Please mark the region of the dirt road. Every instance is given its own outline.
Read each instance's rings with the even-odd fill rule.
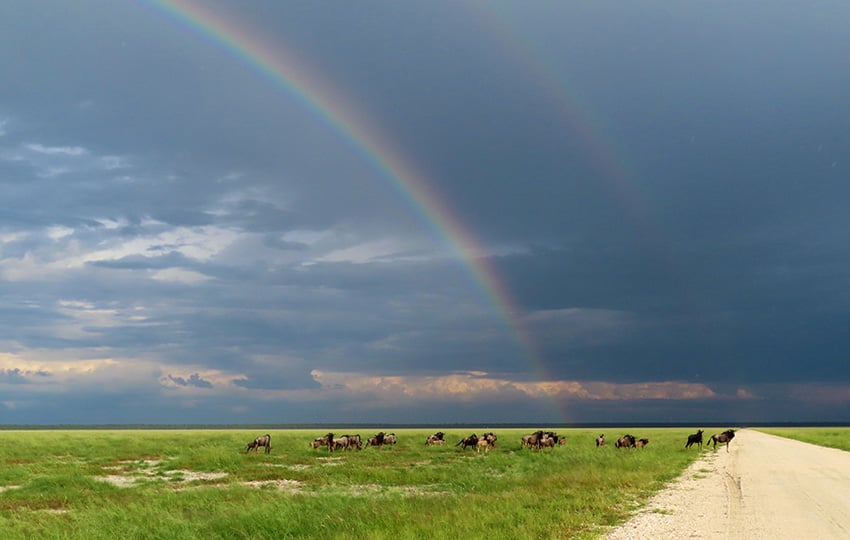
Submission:
[[[707,452],[676,481],[658,494],[630,522],[609,532],[608,539],[674,539],[689,538],[780,539],[850,539],[850,452],[821,447],[750,430],[739,430],[727,453],[725,448]]]

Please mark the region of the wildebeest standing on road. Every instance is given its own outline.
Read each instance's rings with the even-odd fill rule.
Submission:
[[[265,434],[267,435],[257,437],[254,441],[250,442],[247,446],[246,453],[250,452],[253,449],[256,453],[260,447],[265,447],[265,452],[266,454],[270,453],[271,446],[270,445],[270,434]]]
[[[723,432],[719,434],[715,434],[710,437],[708,444],[713,444],[713,449],[716,450],[717,443],[725,443],[727,452],[729,451],[729,445],[730,441],[734,438],[735,434],[734,430],[730,429]]]

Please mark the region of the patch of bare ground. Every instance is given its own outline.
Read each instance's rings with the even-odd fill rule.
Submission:
[[[360,484],[356,485],[348,486],[348,494],[355,496],[395,495],[399,494],[406,496],[436,496],[450,494],[445,491],[430,490],[425,486],[384,486],[376,484]]]
[[[277,468],[281,468],[289,470],[300,471],[309,469],[312,466],[304,464],[282,464],[268,463],[266,464],[261,464],[261,466]]]
[[[240,485],[263,489],[272,488],[293,493],[299,493],[303,491],[300,488],[301,482],[297,480],[279,479],[273,480],[251,481],[241,482]]]
[[[116,471],[124,471],[126,474],[111,474],[95,477],[96,480],[103,481],[121,488],[132,487],[140,480],[159,479],[174,483],[178,482],[207,481],[225,478],[229,474],[222,472],[199,472],[182,469],[163,471],[154,471],[155,467],[163,462],[159,460],[125,460],[114,466],[104,466],[103,470]]]

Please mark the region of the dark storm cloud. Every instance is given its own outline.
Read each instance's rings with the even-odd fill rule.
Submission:
[[[187,378],[177,377],[168,374],[168,380],[180,386],[192,386],[200,388],[211,388],[213,387],[212,383],[203,379],[196,372]]]
[[[43,378],[50,377],[50,373],[44,371],[28,372],[22,371],[19,368],[0,370],[0,380],[7,384],[26,384],[30,382],[32,378],[42,377]]]

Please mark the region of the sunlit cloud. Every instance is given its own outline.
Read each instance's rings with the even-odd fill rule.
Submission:
[[[547,398],[593,400],[632,400],[663,399],[674,400],[714,398],[715,392],[704,384],[670,381],[635,383],[618,383],[595,381],[556,381],[522,382],[496,377],[480,372],[457,373],[440,376],[369,376],[363,374],[314,370],[313,375],[325,390],[342,391],[357,395],[368,395],[380,401],[398,401],[404,399],[419,399],[423,400],[446,399],[463,402],[480,401],[498,401],[519,396],[535,399]]]

